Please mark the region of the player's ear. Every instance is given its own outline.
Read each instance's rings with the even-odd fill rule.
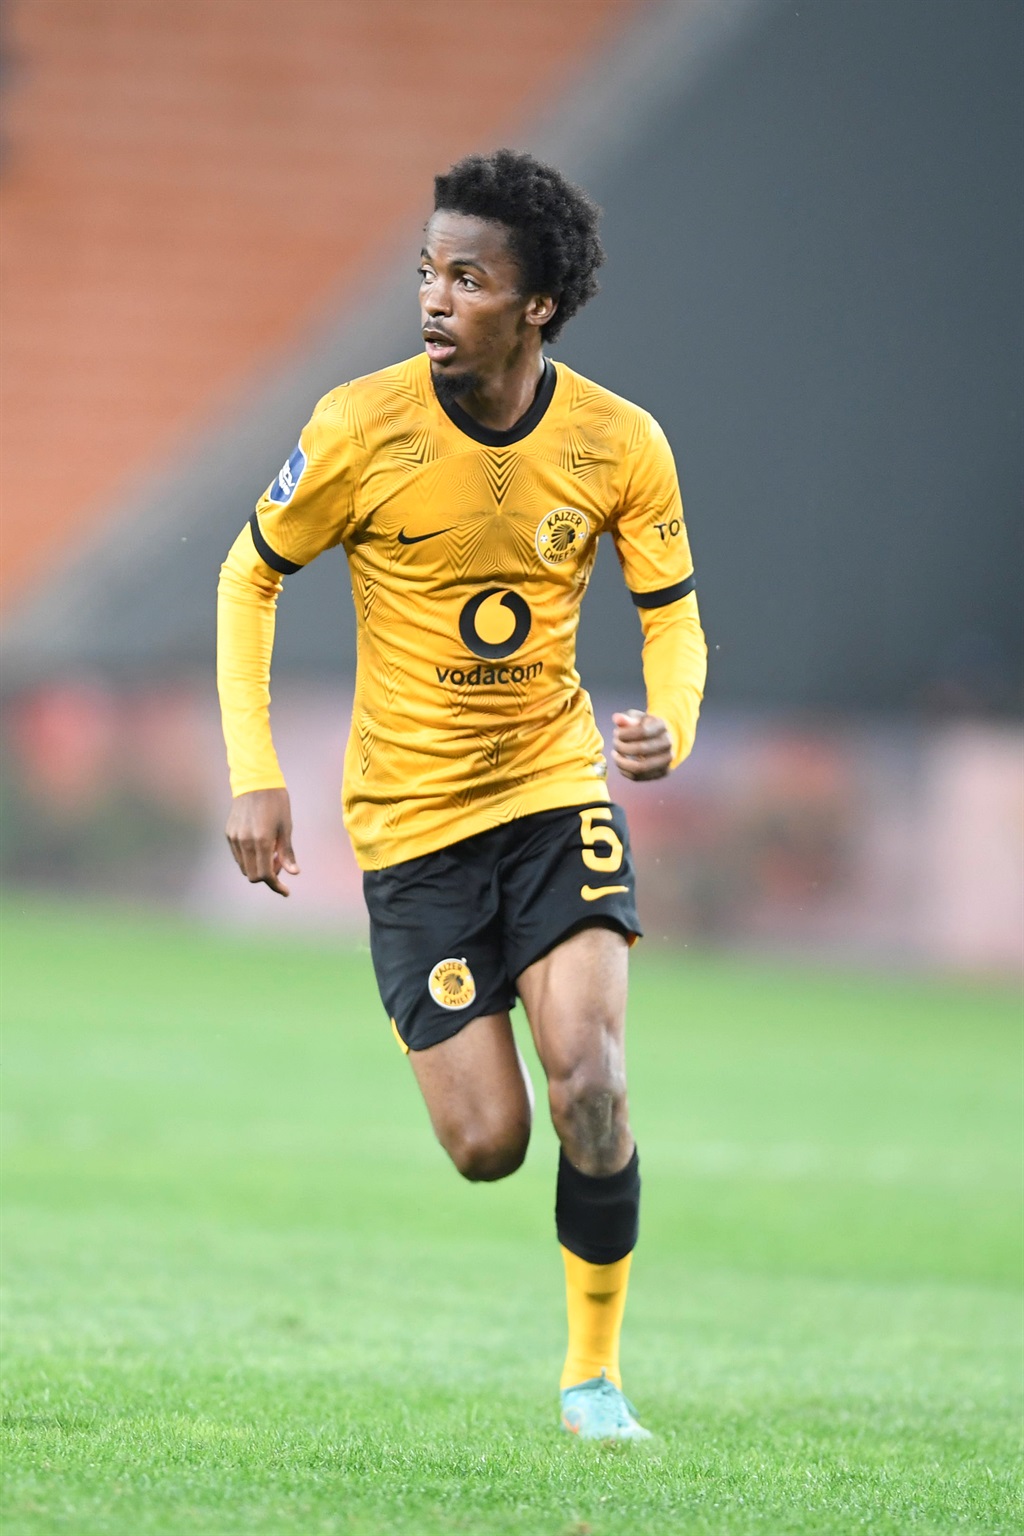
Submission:
[[[525,315],[527,323],[540,327],[544,326],[550,321],[558,307],[558,300],[550,295],[535,295],[530,298]]]

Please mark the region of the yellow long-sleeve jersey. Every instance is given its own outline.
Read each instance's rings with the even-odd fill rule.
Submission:
[[[673,459],[663,432],[649,414],[549,359],[532,409],[507,433],[484,429],[455,404],[442,406],[433,391],[427,358],[423,355],[344,385],[322,398],[288,462],[261,499],[222,567],[219,595],[218,679],[233,793],[283,786],[269,725],[269,682],[276,602],[283,580],[330,547],[342,545],[348,558],[358,628],[358,658],[352,726],[344,767],[344,816],[358,862],[365,869],[387,867],[527,813],[607,799],[602,739],[574,663],[578,616],[601,533],[610,532],[644,628],[643,660],[648,710],[668,721],[675,767],[691,749],[705,677],[706,651],[693,589],[693,569]]]

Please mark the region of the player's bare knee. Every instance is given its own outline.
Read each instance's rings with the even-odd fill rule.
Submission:
[[[493,1182],[509,1176],[521,1166],[525,1158],[529,1140],[530,1127],[528,1123],[511,1125],[496,1131],[486,1128],[464,1128],[446,1143],[446,1149],[460,1174],[470,1182]]]
[[[462,1176],[474,1184],[489,1184],[516,1172],[517,1167],[521,1167],[530,1144],[530,1114],[511,1114],[501,1118],[465,1118],[443,1138],[445,1150]]]
[[[549,1080],[549,1101],[554,1128],[572,1161],[615,1160],[627,1121],[627,1101],[625,1076],[621,1069],[604,1064],[581,1063],[564,1075]]]

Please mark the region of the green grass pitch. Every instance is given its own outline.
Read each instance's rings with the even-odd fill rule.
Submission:
[[[645,1178],[644,1216],[623,1350],[627,1389],[658,1438],[651,1447],[587,1447],[558,1433],[555,1390],[563,1345],[561,1274],[551,1221],[556,1148],[542,1114],[525,1169],[496,1187],[462,1184],[434,1143],[412,1079],[380,1010],[366,951],[202,932],[179,921],[10,898],[2,948],[5,1028],[5,1535],[381,1533],[564,1536],[833,1533],[1018,1532],[1020,1008],[1000,989],[853,977],[660,951],[650,941],[634,956],[630,1022],[631,1095]]]

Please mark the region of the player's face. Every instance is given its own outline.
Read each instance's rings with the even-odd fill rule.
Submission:
[[[451,212],[436,212],[428,222],[420,269],[420,297],[422,329],[433,376],[449,395],[464,393],[516,367],[526,351],[537,350],[541,326],[553,315],[556,303],[547,296],[523,296],[519,268],[509,248],[508,231],[502,224]]]

